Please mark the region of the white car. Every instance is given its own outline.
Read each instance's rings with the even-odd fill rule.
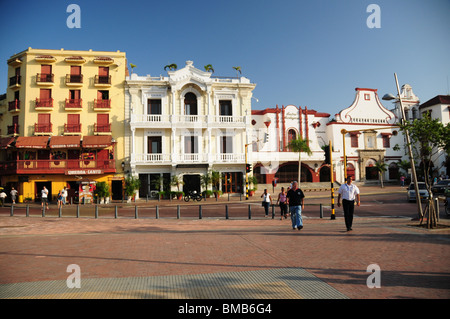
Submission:
[[[420,197],[421,200],[425,200],[428,199],[429,195],[427,190],[426,188],[426,184],[423,182],[418,182],[418,185]],[[408,188],[407,193],[407,197],[408,201],[416,201],[416,195],[414,183],[411,183]]]

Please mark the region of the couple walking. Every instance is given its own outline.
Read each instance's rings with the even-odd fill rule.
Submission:
[[[291,215],[292,227],[299,230],[303,228],[303,225],[301,213],[302,209],[304,209],[304,203],[303,198],[305,197],[302,191],[298,186],[298,184],[296,181],[292,183],[292,188],[286,193],[284,193],[284,188],[282,188],[282,192],[279,196],[277,202],[279,202],[283,213],[286,218],[287,212],[286,208],[289,207],[289,211]],[[266,216],[268,216],[268,209],[270,204],[272,200],[266,189],[265,190],[261,197],[263,198],[263,204],[265,211]]]

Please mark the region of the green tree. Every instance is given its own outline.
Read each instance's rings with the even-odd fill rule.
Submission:
[[[432,185],[431,178],[432,158],[439,152],[450,150],[450,126],[448,123],[444,126],[438,119],[432,119],[428,113],[424,113],[421,119],[416,119],[411,122],[406,122],[400,125],[400,130],[409,132],[411,147],[413,151],[413,156],[418,159],[417,162],[421,164],[419,166],[423,173],[424,179],[429,196],[423,215],[421,217],[421,224],[426,216],[427,218],[427,228],[433,228],[437,226],[437,217],[434,202],[433,194],[431,190]]]
[[[131,70],[131,74],[133,74],[133,69],[137,66],[134,64],[130,63]]]
[[[210,72],[214,73],[215,71],[212,65],[210,64],[206,65],[205,64],[204,68],[206,72]]]
[[[240,66],[234,66],[233,68],[236,72],[237,73],[237,77],[239,78],[239,74],[242,74],[242,71]]]
[[[173,63],[171,64],[169,64],[164,67],[164,69],[166,72],[168,68],[170,71],[174,71],[177,70],[178,66],[177,68],[177,64]]]
[[[125,180],[125,187],[124,191],[125,193],[128,197],[132,197],[139,188],[140,188],[141,182],[139,179],[133,176],[129,175]]]
[[[304,152],[308,155],[312,155],[312,152],[309,146],[309,140],[300,138],[299,138],[292,140],[288,143],[287,148],[294,152],[298,152],[299,154],[298,178],[298,182],[300,185],[301,181],[301,153]]]
[[[387,164],[380,161],[377,161],[375,165],[375,168],[378,173],[381,186],[381,188],[384,188],[383,180],[383,176],[384,172],[386,172],[388,164],[387,166]]]

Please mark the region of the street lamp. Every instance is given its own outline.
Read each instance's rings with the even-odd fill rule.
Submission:
[[[412,148],[410,142],[410,138],[408,128],[405,129],[405,134],[408,151],[410,160],[411,166],[412,177],[414,181],[414,185],[416,196],[416,200],[418,207],[419,217],[423,217],[419,190],[414,160],[412,152]],[[406,121],[406,117],[401,96],[400,90],[396,73],[394,73],[398,95],[398,98],[391,94],[387,94],[383,96],[382,100],[397,100],[400,102],[400,106],[402,117],[401,122],[403,125]]]

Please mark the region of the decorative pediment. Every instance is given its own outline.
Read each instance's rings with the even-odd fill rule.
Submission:
[[[186,61],[186,66],[180,70],[172,71],[168,72],[169,77],[169,81],[171,85],[179,88],[182,87],[188,83],[193,83],[204,89],[212,82],[211,77],[211,73],[200,70],[194,67],[192,61]]]
[[[381,103],[378,97],[377,90],[375,89],[370,89],[356,88],[356,96],[354,101],[351,106],[341,111],[337,117],[337,122],[356,124],[393,124],[397,121],[395,114],[384,107]]]

